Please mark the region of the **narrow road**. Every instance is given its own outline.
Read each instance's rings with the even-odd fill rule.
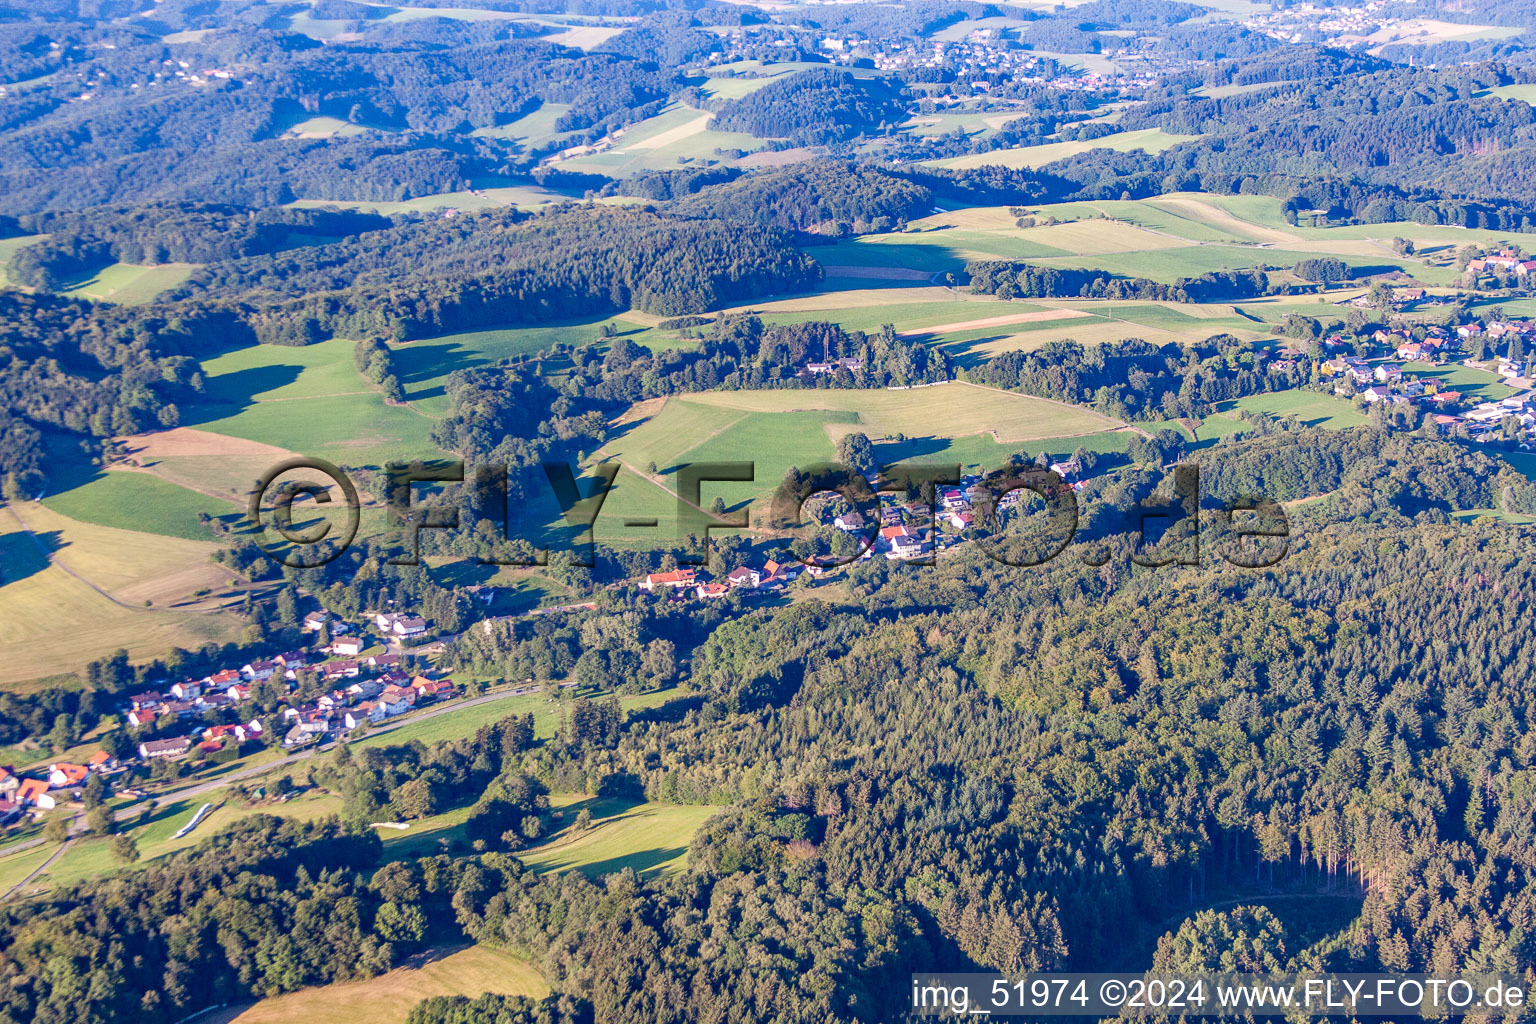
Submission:
[[[72,836],[61,844],[57,850],[43,863],[36,868],[23,879],[10,888],[0,899],[6,899],[20,891],[54,863],[68,850],[74,841]]]
[[[261,775],[290,763],[333,749],[335,743],[327,743],[299,751],[281,760],[251,765],[212,779],[196,782],[184,787],[151,794],[148,799],[161,806],[178,801],[202,796],[239,781]],[[511,697],[526,696],[539,690],[537,685],[519,687],[466,700],[457,700],[368,731],[366,737],[385,735],[397,729],[456,711],[478,706]],[[24,880],[24,884],[54,861],[83,829],[78,817],[72,824],[73,836],[46,862]],[[147,800],[115,811],[114,819],[120,822],[136,817],[149,805]],[[7,846],[1,858],[41,845],[45,840],[39,836]]]

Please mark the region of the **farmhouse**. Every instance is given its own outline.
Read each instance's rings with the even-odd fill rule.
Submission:
[[[685,589],[696,586],[695,571],[691,569],[678,569],[673,571],[648,574],[639,585],[639,589],[650,592],[658,588]]]
[[[37,779],[27,779],[22,781],[16,791],[15,801],[18,805],[25,806],[30,805],[45,810],[56,808],[57,804],[55,798],[48,793],[49,786],[47,780]]]

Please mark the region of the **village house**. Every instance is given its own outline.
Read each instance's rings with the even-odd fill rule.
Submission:
[[[329,719],[315,721],[301,722],[288,731],[283,740],[283,746],[293,748],[310,744],[322,739],[330,730],[330,724]]]
[[[379,613],[375,618],[375,624],[381,632],[398,637],[407,637],[421,634],[425,632],[427,627],[425,620],[417,616],[395,613]]]
[[[385,688],[380,695],[379,701],[386,715],[391,716],[403,713],[414,706],[416,699],[416,692],[409,686],[392,685]]]
[[[641,590],[651,592],[658,588],[667,589],[686,589],[696,586],[696,572],[691,569],[677,569],[668,572],[652,573],[647,575],[643,581],[638,585]]]
[[[352,700],[370,700],[382,693],[385,684],[372,680],[364,680],[350,685],[345,689]]]
[[[279,667],[275,661],[269,660],[259,660],[247,664],[241,668],[241,673],[247,680],[255,682],[264,681],[271,678],[277,671]]]
[[[357,656],[368,645],[362,638],[354,636],[337,638],[333,640],[330,649],[332,653],[345,656]]]
[[[130,706],[134,709],[148,708],[158,706],[163,700],[163,695],[157,692],[145,692],[129,697]]]
[[[49,810],[58,806],[55,798],[48,793],[49,785],[47,780],[39,779],[24,779],[19,785],[15,794],[15,802],[20,806],[34,806],[43,810]]]
[[[446,680],[435,680],[422,676],[415,676],[410,683],[410,688],[415,690],[417,702],[434,700],[440,697],[452,696],[454,686]]]
[[[886,528],[880,531],[880,540],[887,549],[887,559],[911,558],[921,554],[924,546],[920,537],[903,525]]]
[[[186,755],[191,747],[191,742],[186,736],[166,739],[147,741],[139,745],[139,756],[147,761],[160,758],[178,758]]]
[[[357,728],[365,722],[375,724],[384,720],[386,716],[384,709],[376,702],[365,701],[348,710],[343,717],[343,723],[346,729],[351,730]]]
[[[14,800],[16,792],[20,784],[20,780],[16,775],[12,766],[0,767],[0,799]]]
[[[1400,380],[1403,376],[1401,367],[1391,364],[1379,364],[1374,371],[1374,379],[1381,382],[1394,382]]]
[[[302,625],[303,629],[308,632],[319,632],[326,626],[330,618],[329,614],[323,610],[308,613],[304,618]]]
[[[191,681],[184,681],[174,684],[170,689],[170,693],[180,700],[193,700],[202,695],[203,690],[200,683]]]
[[[761,576],[758,571],[749,567],[744,566],[734,570],[726,576],[726,581],[730,587],[745,587],[749,589],[757,587],[761,581]]]
[[[82,765],[61,762],[51,765],[48,774],[49,787],[57,789],[73,787],[83,784],[89,775],[89,769]]]
[[[863,516],[855,510],[834,516],[832,525],[837,529],[849,533],[862,532],[865,528],[866,524]]]
[[[127,713],[127,719],[130,725],[137,728],[152,724],[163,712],[163,708],[156,706],[143,706],[134,708]]]
[[[760,574],[761,584],[765,586],[782,586],[794,580],[799,574],[800,569],[798,563],[780,563],[773,560],[768,560]]]
[[[324,663],[317,668],[328,682],[343,678],[355,678],[361,673],[361,667],[359,662],[351,660],[342,660]]]

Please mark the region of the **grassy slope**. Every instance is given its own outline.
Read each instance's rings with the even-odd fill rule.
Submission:
[[[933,162],[938,166],[960,169],[994,166],[1013,168],[1034,168],[1098,149],[1109,149],[1119,152],[1142,150],[1157,153],[1183,142],[1191,141],[1199,136],[1172,135],[1157,129],[1146,129],[1141,131],[1125,132],[1085,142],[1078,141],[1051,143],[1036,146],[998,150],[942,160]]]
[[[46,507],[29,504],[17,511],[66,566],[124,601],[119,605],[42,557],[8,510],[0,511],[0,541],[7,582],[0,586],[0,683],[9,686],[82,669],[87,662],[125,647],[136,661],[161,656],[173,646],[196,648],[207,642],[233,640],[242,624],[232,615],[167,610],[169,606],[192,600],[193,590],[217,586],[229,577],[207,559],[214,545],[105,528],[72,520]],[[154,608],[143,608],[145,599],[156,602]]]
[[[184,282],[197,266],[193,264],[175,263],[154,266],[123,263],[114,263],[93,272],[85,278],[74,282],[61,293],[69,296],[127,304],[140,304],[150,302],[159,294]]]
[[[488,947],[473,946],[444,955],[428,956],[377,978],[303,990],[259,1002],[233,1017],[222,1018],[232,1024],[313,1024],[317,1022],[350,1020],[375,1024],[403,1024],[412,1007],[427,997],[445,995],[477,995],[488,992],[526,995],[538,999],[549,993],[548,987],[534,965]]]
[[[718,807],[651,803],[627,806],[585,797],[562,808],[564,822],[572,822],[583,807],[593,813],[594,827],[578,833],[572,824],[541,845],[520,855],[522,861],[537,872],[580,870],[595,877],[628,868],[646,876],[675,873],[684,869],[690,838],[707,819],[719,811]]]
[[[438,454],[429,438],[432,420],[407,407],[387,405],[380,394],[356,371],[352,359],[353,343],[342,338],[304,347],[255,346],[230,352],[203,363],[208,388],[205,401],[183,412],[183,425],[263,442],[281,448],[350,465],[381,465],[385,462]]]

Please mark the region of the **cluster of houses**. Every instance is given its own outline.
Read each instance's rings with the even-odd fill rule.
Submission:
[[[1517,436],[1526,437],[1536,428],[1536,403],[1523,396],[1515,396],[1496,401],[1485,401],[1457,415],[1436,415],[1432,418],[1441,428],[1450,430],[1464,429],[1470,440],[1485,444],[1505,437],[1503,426],[1507,419],[1516,422]],[[1533,444],[1529,439],[1519,443],[1522,449],[1531,451]]]
[[[1536,271],[1536,260],[1530,260],[1511,250],[1505,249],[1495,254],[1469,261],[1467,268],[1469,272],[1477,274],[1487,273],[1502,274],[1522,279]]]
[[[98,751],[84,764],[60,762],[49,765],[46,770],[28,777],[20,776],[11,765],[0,767],[0,825],[7,824],[27,813],[51,810],[61,801],[78,800],[83,786],[92,774],[109,775],[122,771],[123,767],[105,751]]]
[[[452,697],[455,692],[452,682],[423,675],[407,676],[398,671],[398,655],[379,655],[367,659],[368,667],[381,673],[367,678],[360,678],[321,695],[311,702],[283,709],[282,720],[288,727],[281,744],[288,748],[302,747],[369,724],[376,724],[425,704]]]
[[[857,510],[836,511],[831,505],[819,517],[822,524],[863,539],[876,527],[872,540],[857,557],[862,560],[882,555],[889,561],[903,561],[928,556],[936,550],[962,542],[976,522],[975,505],[982,501],[985,489],[978,475],[963,476],[958,486],[939,490],[933,508],[920,499],[902,500],[891,494],[879,494],[879,524],[873,524]],[[646,574],[637,584],[640,591],[709,600],[722,598],[737,590],[772,593],[783,589],[802,575],[817,579],[829,571],[826,567],[798,562],[782,563],[769,559],[760,566],[740,566],[716,581],[703,571],[684,567]],[[1082,468],[1074,459],[1049,466],[1078,491],[1083,489]],[[997,504],[1004,511],[1015,508],[1023,501],[1023,492],[1016,490],[1004,495]]]

